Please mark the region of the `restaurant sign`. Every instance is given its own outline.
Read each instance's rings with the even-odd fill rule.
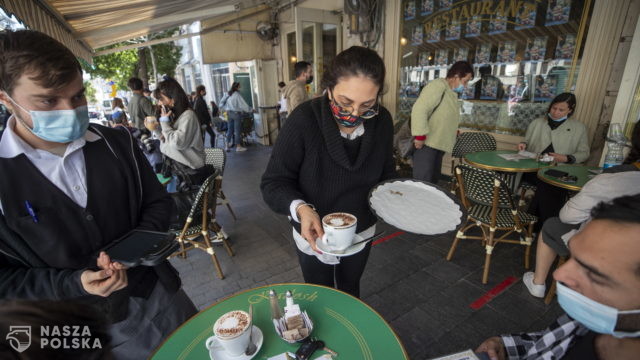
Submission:
[[[458,2],[454,4],[448,9],[444,9],[427,17],[424,22],[424,29],[427,31],[446,28],[451,24],[464,24],[479,18],[486,19],[494,17],[507,18],[507,17],[525,19],[534,17],[539,0],[531,0],[527,1],[521,0],[470,0]]]

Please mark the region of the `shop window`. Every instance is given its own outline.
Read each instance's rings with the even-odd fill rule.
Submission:
[[[447,69],[458,60],[470,61],[474,68],[474,78],[461,96],[461,127],[472,129],[523,136],[530,121],[546,113],[550,101],[561,92],[573,92],[579,72],[582,51],[587,32],[591,0],[550,0],[546,1],[524,0],[403,0],[403,11],[400,86],[397,117],[401,121],[408,119],[413,105],[421,90],[429,81],[446,76]]]

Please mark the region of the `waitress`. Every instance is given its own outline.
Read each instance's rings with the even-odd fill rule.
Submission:
[[[360,292],[359,284],[371,249],[370,243],[361,251],[351,256],[337,257],[322,253],[316,245],[316,240],[323,236],[321,217],[334,212],[347,212],[357,217],[357,233],[366,238],[375,232],[376,218],[368,206],[368,193],[378,182],[396,177],[392,146],[393,140],[393,126],[391,114],[377,102],[384,85],[385,69],[383,61],[375,51],[362,47],[354,46],[338,54],[323,76],[322,85],[326,94],[302,103],[291,112],[279,135],[261,183],[263,198],[270,208],[278,213],[290,216],[299,260],[305,282],[333,287],[358,297]]]

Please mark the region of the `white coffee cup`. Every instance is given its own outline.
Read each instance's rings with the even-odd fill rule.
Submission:
[[[229,355],[236,356],[244,354],[250,340],[250,332],[248,330],[251,323],[249,314],[241,310],[235,310],[227,313],[218,318],[214,324],[213,328],[214,336],[207,339],[206,344],[207,349],[211,350],[215,346],[215,342],[219,343]]]
[[[357,218],[352,214],[341,212],[328,214],[322,218],[322,222],[324,233],[322,240],[329,248],[329,249],[338,253],[342,252],[352,244],[355,237],[357,225]]]

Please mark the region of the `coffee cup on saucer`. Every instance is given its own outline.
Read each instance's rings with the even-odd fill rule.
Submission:
[[[246,312],[241,310],[234,310],[223,315],[217,319],[213,326],[214,336],[210,337],[206,342],[206,347],[210,350],[214,347],[216,342],[220,344],[224,348],[225,352],[232,356],[238,356],[244,354],[250,340],[250,336],[249,327],[251,323],[250,315]]]
[[[337,253],[344,252],[353,242],[355,237],[357,225],[357,218],[352,214],[341,212],[327,214],[322,218],[322,222],[324,233],[322,240],[327,246],[331,250]]]

